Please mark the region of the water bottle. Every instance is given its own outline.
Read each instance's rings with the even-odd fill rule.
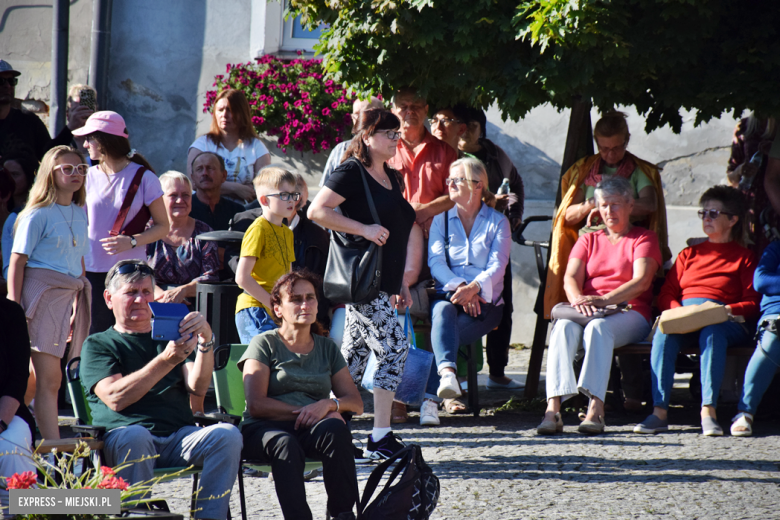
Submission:
[[[749,176],[750,177],[743,175],[739,183],[739,189],[743,191],[747,191],[751,188],[755,175]],[[763,158],[763,154],[758,150],[751,158],[749,162],[750,165],[756,168],[756,172],[760,168]]]
[[[497,195],[502,195],[507,194],[507,196],[510,192],[509,179],[505,178],[504,178],[501,185],[500,186],[497,191]]]

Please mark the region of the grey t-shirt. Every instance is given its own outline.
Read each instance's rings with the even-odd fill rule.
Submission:
[[[295,406],[305,406],[329,397],[332,388],[331,377],[347,366],[338,346],[331,339],[313,334],[314,347],[309,354],[299,354],[291,352],[279,337],[278,330],[272,330],[254,337],[243,355],[237,364],[239,369],[243,370],[244,360],[254,359],[271,368],[267,396]],[[245,411],[244,416],[246,424],[257,421]]]

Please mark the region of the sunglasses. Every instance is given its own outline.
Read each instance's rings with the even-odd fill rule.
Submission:
[[[67,176],[74,176],[72,175],[86,176],[89,165],[85,164],[79,164],[77,165],[58,165],[53,168],[56,172],[58,170]]]
[[[301,197],[301,192],[281,192],[274,194],[268,194],[267,197],[278,197],[282,201],[288,201],[292,200],[295,201],[299,201]]]
[[[713,220],[717,219],[721,214],[725,215],[730,218],[734,214],[723,211],[717,210],[706,210],[702,209],[697,212],[699,218],[703,220],[706,218]]]
[[[439,126],[438,125],[443,123],[446,127],[454,123],[458,123],[459,124],[463,122],[457,119],[445,118],[439,119],[430,119],[428,120],[431,127]]]
[[[18,83],[18,78],[14,77],[10,78],[4,78],[0,77],[0,86],[5,86],[6,84],[12,86],[16,86]]]
[[[477,184],[481,181],[476,180],[472,180],[461,177],[455,177],[453,178],[446,178],[445,183],[449,186],[453,184],[454,184],[458,186],[464,185],[468,182],[471,182],[475,184]]]
[[[114,273],[113,278],[117,276],[117,274],[123,275],[127,275],[135,272],[139,272],[145,276],[153,276],[154,272],[152,268],[145,264],[127,263],[129,264],[124,264],[118,267]]]

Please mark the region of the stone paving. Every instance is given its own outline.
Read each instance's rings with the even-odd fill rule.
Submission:
[[[482,385],[480,397],[484,411],[480,417],[441,415],[441,427],[427,428],[419,426],[417,413],[412,413],[409,423],[394,428],[405,442],[421,444],[425,458],[441,481],[441,499],[432,519],[522,519],[637,518],[711,519],[778,518],[780,509],[780,474],[777,469],[780,450],[780,421],[776,412],[757,419],[756,438],[706,438],[699,435],[698,409],[686,389],[677,389],[671,414],[671,433],[648,437],[631,433],[633,425],[645,416],[613,412],[607,414],[607,434],[587,438],[576,433],[577,415],[571,408],[564,416],[565,430],[560,436],[538,437],[534,431],[542,416],[541,400],[521,409],[499,412],[494,409],[512,395],[507,392],[487,392]],[[269,478],[246,477],[245,481],[249,518],[262,519],[282,518],[273,483]],[[182,479],[162,485],[158,495],[168,498],[172,509],[181,513],[187,512],[190,481]],[[308,501],[315,518],[324,518],[326,501],[322,476],[306,484]],[[512,352],[508,374],[524,374],[528,356],[528,350]],[[353,421],[353,436],[364,441],[370,431],[372,417],[369,413]],[[725,430],[736,408],[732,405],[719,408],[721,422]],[[358,466],[361,491],[373,466]],[[230,504],[235,519],[239,514],[237,485]]]

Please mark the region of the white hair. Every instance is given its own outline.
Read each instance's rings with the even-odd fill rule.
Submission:
[[[599,182],[595,188],[594,195],[596,202],[603,201],[605,197],[614,196],[621,196],[627,201],[633,201],[634,199],[632,186],[628,180],[624,178],[616,176],[611,176]]]
[[[177,181],[181,182],[185,184],[189,187],[189,191],[192,192],[193,188],[192,181],[184,173],[177,171],[173,170],[169,170],[163,174],[159,177],[160,182],[164,189],[172,184]]]

